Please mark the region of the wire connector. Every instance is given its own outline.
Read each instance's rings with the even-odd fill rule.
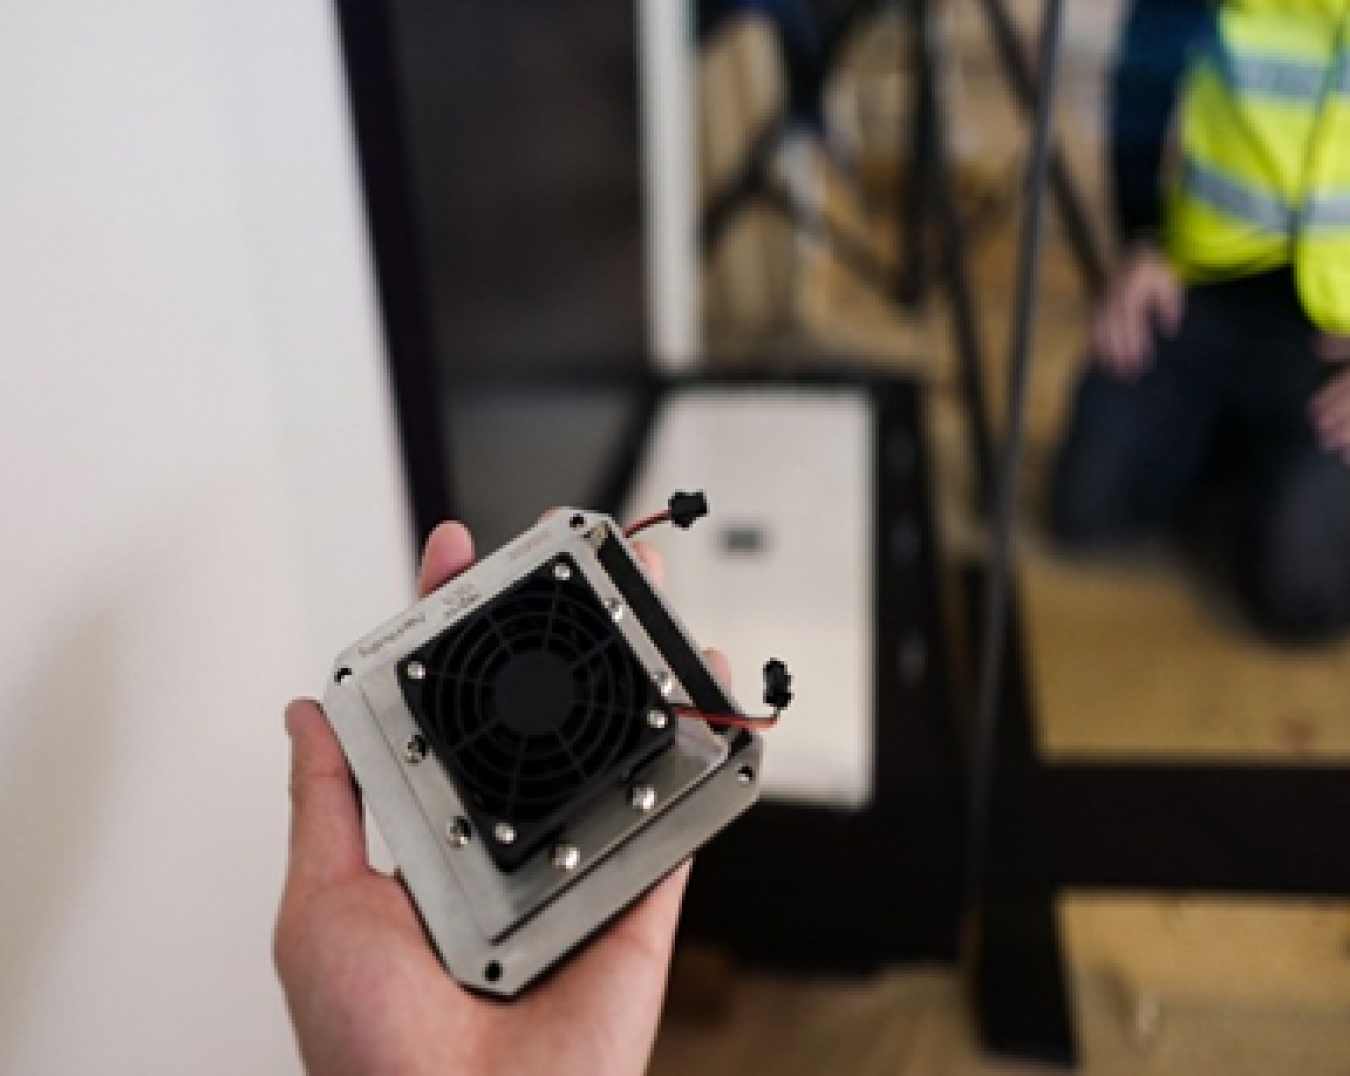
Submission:
[[[691,493],[677,492],[669,498],[669,519],[672,524],[686,530],[697,520],[708,514],[709,509],[706,497],[702,491]]]
[[[772,659],[764,667],[765,690],[764,695],[765,704],[772,707],[777,711],[787,708],[793,699],[793,693],[791,689],[792,678],[785,663],[777,659]]]

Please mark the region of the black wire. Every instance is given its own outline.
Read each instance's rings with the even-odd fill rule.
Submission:
[[[1019,493],[1019,479],[1023,457],[1035,314],[1038,300],[1044,233],[1044,210],[1049,176],[1064,0],[1047,0],[1041,31],[1039,57],[1041,84],[1034,121],[1032,157],[1029,162],[1028,199],[1020,245],[1009,390],[1008,424],[998,465],[992,556],[984,595],[978,706],[971,740],[966,881],[968,906],[974,909],[981,893],[988,849],[989,814],[999,720],[1011,582],[1013,530]]]

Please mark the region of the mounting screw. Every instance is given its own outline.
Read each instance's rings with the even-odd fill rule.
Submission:
[[[468,845],[471,839],[471,830],[467,821],[460,816],[445,825],[445,839],[452,848],[462,848]]]
[[[340,685],[344,685],[352,679],[354,674],[350,668],[345,667],[337,671],[335,678],[336,683]]]
[[[629,799],[630,805],[637,810],[644,813],[651,811],[655,806],[657,799],[657,792],[651,785],[637,785],[632,789]]]
[[[655,679],[658,689],[663,697],[669,697],[673,691],[675,683],[673,676],[669,672],[663,671],[657,674]]]
[[[427,670],[423,664],[417,661],[411,661],[405,667],[405,672],[408,677],[416,682],[425,679]]]
[[[754,781],[754,772],[750,766],[742,766],[737,772],[737,779],[740,784],[748,786]]]
[[[566,562],[560,562],[554,565],[552,574],[557,581],[566,581],[572,578],[572,568]]]
[[[404,748],[404,758],[410,764],[415,765],[420,763],[426,758],[428,751],[428,746],[424,737],[419,734],[415,734],[406,741]]]
[[[516,832],[513,826],[505,822],[499,822],[495,827],[493,833],[495,839],[499,844],[506,845],[512,844],[516,839]]]
[[[575,845],[563,843],[554,847],[551,859],[553,866],[561,871],[569,872],[574,870],[579,866],[581,859],[581,852]]]
[[[576,514],[571,517],[570,524],[571,528],[575,530],[580,530],[585,526],[586,522],[585,517],[580,514]]]
[[[610,599],[605,604],[606,609],[612,619],[616,622],[620,621],[623,617],[625,612],[625,608],[622,602],[616,599]]]
[[[647,723],[652,729],[661,730],[667,726],[668,722],[668,715],[663,711],[654,709],[649,711],[647,718]]]

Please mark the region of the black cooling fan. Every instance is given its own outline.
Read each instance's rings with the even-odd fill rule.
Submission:
[[[600,600],[570,558],[558,558],[413,654],[402,675],[406,701],[432,749],[460,791],[467,811],[496,864],[508,870],[518,867],[602,792],[621,784],[674,737],[672,715]]]

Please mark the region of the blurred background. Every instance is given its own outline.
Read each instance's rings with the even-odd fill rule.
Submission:
[[[303,1],[0,5],[0,421],[6,434],[0,493],[9,513],[0,701],[0,1072],[298,1072],[268,949],[286,825],[284,700],[317,691],[335,652],[410,600],[415,549],[438,518],[463,517],[488,551],[561,502],[638,517],[678,486],[709,490],[714,517],[690,533],[657,536],[671,564],[671,600],[697,636],[729,652],[747,689],[770,653],[791,661],[801,694],[769,745],[768,801],[699,858],[653,1072],[880,1073],[1332,1073],[1350,1070],[1350,857],[1334,855],[1348,797],[1350,645],[1287,646],[1256,630],[1194,552],[1163,542],[1091,562],[1058,553],[1043,524],[1049,469],[1087,349],[1093,306],[1118,253],[1105,164],[1108,81],[1128,4],[1070,0],[1058,64],[1057,176],[1035,318],[1008,648],[990,797],[971,796],[970,732],[980,699],[979,604],[990,552],[988,449],[1007,429],[1012,344],[1040,0],[848,3]],[[971,810],[987,818],[971,863]]]

